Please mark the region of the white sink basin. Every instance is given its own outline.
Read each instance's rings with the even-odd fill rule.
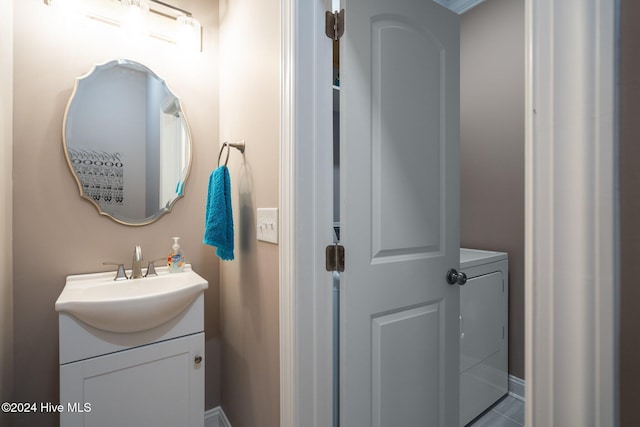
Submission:
[[[56,312],[65,312],[94,327],[108,332],[129,333],[147,330],[163,324],[183,312],[208,286],[208,282],[192,270],[190,265],[186,265],[184,271],[179,273],[169,273],[166,267],[156,268],[158,276],[114,282],[115,272],[98,273],[68,276],[65,286],[55,305]]]

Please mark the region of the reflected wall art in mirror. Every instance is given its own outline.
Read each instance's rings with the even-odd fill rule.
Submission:
[[[89,73],[78,78],[65,113],[63,128],[63,145],[68,164],[77,182],[81,196],[92,202],[101,214],[125,225],[144,225],[155,221],[170,210],[183,193],[191,162],[191,135],[179,99],[170,91],[166,83],[147,67],[131,60],[115,60],[94,67]]]

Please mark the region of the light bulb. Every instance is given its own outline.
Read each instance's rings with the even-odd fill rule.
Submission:
[[[46,4],[52,7],[57,13],[69,15],[75,14],[79,8],[76,0],[47,0]]]
[[[182,49],[192,51],[200,51],[201,33],[201,27],[199,22],[191,16],[181,15],[176,18],[176,20],[178,25],[176,41],[177,46]]]
[[[75,28],[82,24],[81,20],[84,16],[82,5],[79,0],[48,0],[47,4],[51,7],[53,13],[58,16],[65,28]]]
[[[122,26],[128,37],[134,39],[143,37],[148,35],[148,27],[147,16],[149,12],[149,4],[144,0],[122,0],[122,4],[126,9],[126,14],[122,22]]]

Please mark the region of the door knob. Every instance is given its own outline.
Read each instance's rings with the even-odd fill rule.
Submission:
[[[454,269],[450,269],[447,273],[447,282],[451,285],[457,284],[459,285],[463,285],[467,282],[467,278],[466,274],[462,272],[458,272],[458,271]]]

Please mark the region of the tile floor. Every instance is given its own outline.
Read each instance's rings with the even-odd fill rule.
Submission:
[[[525,403],[522,401],[511,396],[506,396],[487,411],[484,415],[473,422],[467,425],[467,427],[524,427],[524,419]]]

